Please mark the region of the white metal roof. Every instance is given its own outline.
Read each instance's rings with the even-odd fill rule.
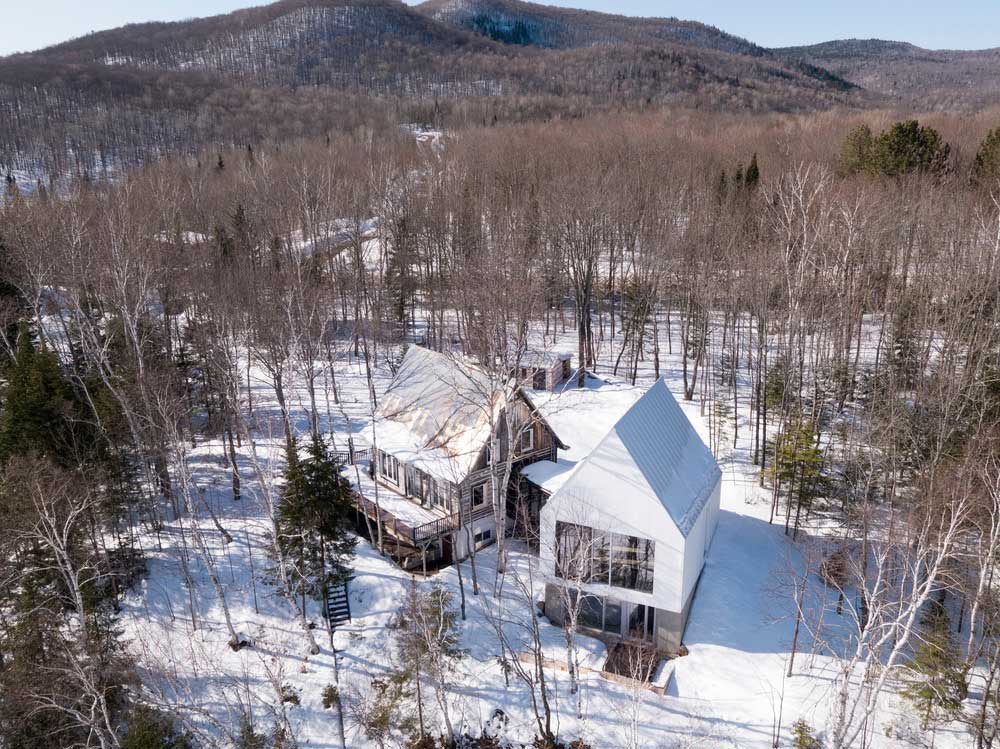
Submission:
[[[619,420],[580,466],[587,469],[575,471],[563,487],[571,492],[574,482],[584,481],[593,489],[595,484],[601,484],[602,493],[615,502],[629,501],[630,494],[640,499],[659,501],[684,536],[688,534],[721,478],[721,472],[710,450],[701,439],[673,396],[663,379],[654,384]]]

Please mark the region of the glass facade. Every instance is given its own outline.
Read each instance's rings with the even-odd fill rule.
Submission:
[[[556,574],[563,578],[585,584],[602,584],[649,593],[653,592],[654,550],[655,544],[652,540],[621,534],[599,531],[585,526],[559,521],[556,527]]]

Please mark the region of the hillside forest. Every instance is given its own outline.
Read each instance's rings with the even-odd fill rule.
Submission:
[[[338,455],[322,425],[344,396],[339,361],[358,362],[363,412],[376,408],[376,373],[393,371],[408,345],[468,356],[490,371],[507,372],[528,352],[570,335],[578,365],[634,384],[640,369],[661,377],[675,360],[684,400],[698,405],[716,454],[748,440],[748,474],[766,499],[764,515],[806,565],[804,574],[775,575],[772,605],[795,618],[789,676],[818,652],[836,664],[823,688],[824,725],[795,724],[801,747],[820,729],[831,749],[861,746],[883,728],[874,719],[888,693],[909,701],[925,736],[946,725],[976,749],[1000,746],[1000,596],[993,582],[1000,554],[1000,121],[992,114],[909,117],[890,112],[739,115],[670,109],[630,114],[598,113],[558,122],[459,126],[445,131],[381,128],[166,157],[105,180],[82,174],[57,188],[6,180],[0,215],[0,746],[120,747],[299,746],[279,674],[266,720],[234,696],[230,708],[244,716],[221,733],[152,687],[146,642],[124,632],[123,603],[140,588],[165,527],[184,543],[176,566],[186,586],[172,598],[170,619],[195,636],[197,595],[216,601],[232,651],[257,647],[229,618],[228,570],[210,548],[240,533],[229,516],[212,511],[190,457],[198,445],[218,441],[226,507],[255,496],[265,507],[266,531],[256,576],[298,614],[290,635],[315,654],[323,635],[306,621],[332,559],[349,566],[362,545],[350,527]],[[407,595],[394,680],[376,685],[390,700],[330,687],[322,699],[339,710],[341,730],[379,746],[493,746],[479,724],[461,729],[442,700],[473,581],[465,576],[461,602],[442,593]],[[585,746],[553,724],[543,657],[522,670],[538,747]],[[476,594],[490,599],[505,574],[503,545],[494,571],[480,570]],[[271,421],[249,376],[251,366],[275,393]],[[253,450],[268,437],[280,446],[276,473]],[[440,618],[435,640],[418,625],[428,616]],[[398,716],[420,706],[420,724]],[[804,595],[807,579],[826,595]],[[199,583],[187,566],[211,571]]]

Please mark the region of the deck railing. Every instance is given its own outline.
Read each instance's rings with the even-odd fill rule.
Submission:
[[[355,492],[354,498],[360,509],[371,518],[379,520],[385,530],[394,536],[416,547],[433,540],[448,532],[454,530],[460,526],[460,519],[457,513],[436,519],[417,526],[413,526],[397,517],[387,510],[377,505],[374,501]]]
[[[368,448],[343,451],[333,451],[332,455],[335,460],[342,465],[354,465],[359,463],[370,462],[372,459],[372,448]]]

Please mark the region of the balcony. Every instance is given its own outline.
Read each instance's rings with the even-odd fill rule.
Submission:
[[[354,499],[357,508],[371,519],[381,522],[384,533],[388,533],[398,543],[420,551],[446,534],[460,527],[460,516],[456,513],[449,513],[439,508],[424,506],[384,484],[375,482],[365,470],[361,470],[361,483],[357,486],[357,476],[351,476],[355,485]]]

